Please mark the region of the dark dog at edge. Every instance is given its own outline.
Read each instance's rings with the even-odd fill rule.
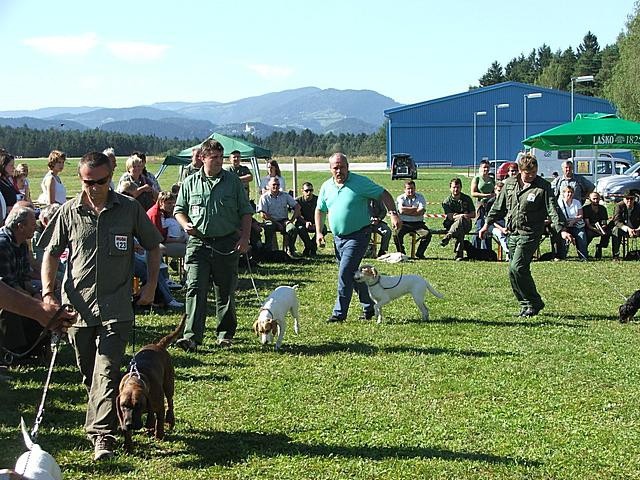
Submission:
[[[116,399],[117,412],[121,429],[124,433],[125,441],[124,446],[126,451],[132,451],[132,431],[142,428],[142,415],[147,412],[147,420],[145,425],[149,434],[153,434],[157,440],[164,439],[165,422],[171,430],[175,423],[173,398],[174,392],[174,370],[167,347],[175,341],[182,332],[186,318],[186,313],[177,328],[170,334],[164,337],[157,343],[144,346],[134,355],[129,372],[124,375],[119,386],[119,394]],[[164,400],[166,396],[167,403],[166,415],[164,409],[165,405]]]
[[[480,249],[472,245],[468,240],[464,240],[463,245],[464,250],[467,256],[467,259],[471,260],[486,261],[490,261],[497,262],[497,253],[491,250]]]
[[[619,306],[619,321],[622,323],[626,323],[633,319],[636,313],[640,308],[640,290],[636,290],[627,300],[625,303]]]

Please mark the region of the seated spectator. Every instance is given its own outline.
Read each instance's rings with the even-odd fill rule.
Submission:
[[[66,201],[66,189],[59,175],[64,168],[66,159],[66,154],[58,150],[52,150],[49,155],[47,164],[48,170],[41,183],[42,192],[38,198],[38,203],[42,205],[49,205],[53,203],[64,204]]]
[[[570,160],[566,160],[562,162],[562,166],[563,176],[554,176],[554,180],[552,182],[552,186],[554,193],[557,198],[561,198],[562,193],[565,186],[571,186],[574,190],[574,199],[579,201],[583,205],[589,193],[594,190],[595,187],[591,181],[580,175],[574,173],[574,163]]]
[[[147,182],[151,185],[154,193],[154,199],[156,199],[161,189],[160,185],[154,174],[147,170],[146,166],[147,162],[147,158],[145,152],[135,151],[131,155],[136,156],[142,160],[143,164],[143,169],[142,174],[145,178]]]
[[[409,233],[415,232],[418,240],[418,247],[416,253],[416,258],[423,259],[425,258],[424,254],[431,240],[432,235],[424,221],[424,215],[426,211],[426,200],[422,194],[416,192],[416,186],[414,180],[405,182],[404,193],[397,197],[396,202],[402,225],[396,235],[396,248],[398,252],[405,254],[404,243],[404,236]]]
[[[443,225],[447,232],[440,243],[442,247],[447,246],[451,239],[455,239],[455,244],[454,248],[455,260],[462,260],[464,256],[463,243],[465,235],[469,233],[472,226],[471,221],[475,216],[475,211],[472,198],[462,192],[462,183],[461,179],[456,177],[450,181],[450,196],[445,199],[442,204],[443,209],[446,216]]]
[[[270,190],[268,186],[269,182],[271,178],[277,178],[279,185],[280,191],[286,192],[286,186],[284,178],[282,176],[280,168],[278,162],[274,160],[267,161],[268,175],[261,178],[260,183],[260,194],[268,193]]]
[[[589,194],[589,202],[583,206],[583,216],[585,223],[585,228],[587,240],[587,249],[592,240],[597,237],[600,237],[600,241],[596,246],[595,255],[595,259],[602,259],[602,249],[608,247],[609,241],[611,234],[607,210],[605,206],[600,204],[600,196],[598,192],[594,191]]]
[[[126,181],[133,183],[136,187],[135,191],[132,195],[143,207],[146,211],[154,204],[156,196],[152,185],[143,174],[144,162],[138,156],[130,156],[126,162],[126,167],[127,171],[121,177],[118,184],[118,191],[121,191],[121,184]]]
[[[495,183],[494,179],[490,175],[490,164],[488,160],[481,160],[479,167],[478,175],[473,178],[471,182],[470,191],[471,197],[475,199],[476,203],[476,232],[480,230],[484,224],[484,218],[488,210],[486,207],[487,202],[495,197],[494,189]],[[477,235],[474,235],[472,242],[476,248],[491,250],[491,237],[488,236],[481,240]]]
[[[21,197],[20,199],[25,200],[31,202],[30,186],[28,178],[29,169],[27,163],[20,163],[15,166],[14,178],[16,186],[18,190]]]
[[[186,252],[186,248],[188,236],[173,216],[173,212],[176,202],[176,196],[170,192],[160,192],[156,203],[147,211],[147,215],[154,224],[163,237],[163,241],[160,245],[160,249],[163,255],[174,257],[184,257]]]
[[[180,310],[184,307],[184,303],[177,301],[173,296],[169,287],[170,279],[168,273],[168,266],[161,262],[156,290],[155,297],[159,304],[167,308]],[[143,286],[147,281],[147,275],[146,252],[136,241],[134,260],[134,276],[137,276]]]
[[[114,148],[113,147],[109,147],[105,149],[104,149],[102,153],[108,157],[110,161],[112,168],[112,172],[115,172],[117,164],[117,159]],[[116,190],[116,188],[113,182],[113,177],[110,183],[110,187],[112,190]]]
[[[279,181],[277,177],[271,177],[268,184],[269,192],[263,194],[260,198],[257,207],[257,212],[260,213],[264,221],[263,227],[265,232],[265,248],[268,250],[273,250],[274,239],[276,231],[282,233],[284,240],[283,250],[291,256],[295,253],[295,243],[296,235],[295,220],[300,217],[300,207],[294,199],[287,193],[281,191]],[[293,211],[293,217],[289,220],[288,213],[290,207]]]
[[[302,188],[303,194],[295,199],[300,208],[300,215],[295,222],[297,233],[300,237],[304,245],[303,256],[315,256],[317,252],[317,245],[315,241],[315,212],[318,197],[314,193],[314,186],[309,182],[304,182]],[[313,233],[313,238],[309,235]],[[326,226],[323,231],[326,232]]]
[[[40,299],[40,294],[33,288],[29,249],[28,244],[33,236],[36,226],[35,211],[31,208],[17,205],[7,216],[5,226],[0,229],[0,278],[9,286],[35,298]],[[16,316],[12,314],[1,314],[0,319],[0,338],[0,343],[13,352],[21,353],[29,349],[41,333],[43,327],[32,319]],[[50,352],[48,341],[44,338],[34,355]]]
[[[4,202],[4,212],[3,219],[7,216],[17,201],[18,190],[16,188],[13,179],[15,162],[13,155],[9,154],[5,149],[0,152],[0,194],[2,195]]]
[[[507,261],[509,260],[509,252],[507,238],[508,231],[505,225],[505,219],[500,219],[502,220],[495,221],[493,225],[490,229],[493,237],[498,241],[501,247]],[[489,212],[495,200],[502,190],[505,182],[499,181],[495,185],[494,190],[495,196],[488,201],[485,207],[485,211]],[[515,168],[515,175],[519,171]]]
[[[588,257],[585,227],[581,202],[573,198],[574,194],[573,186],[565,185],[562,191],[562,197],[557,201],[561,211],[565,216],[566,221],[565,225],[567,230],[575,239],[578,252],[578,256],[581,261],[586,261]],[[558,258],[565,259],[567,255],[568,245],[564,240],[560,239],[557,243]]]
[[[41,267],[46,245],[37,246],[44,231],[50,220],[60,208],[60,204],[54,203],[41,208],[36,224],[36,228],[31,243],[35,266],[37,264],[38,272]],[[62,281],[66,265],[66,261],[68,254],[64,254],[61,257],[61,261],[58,266],[57,280]]]
[[[635,238],[640,236],[640,207],[637,203],[636,197],[634,193],[628,191],[624,193],[624,199],[615,205],[613,221],[614,226],[611,232],[612,236],[612,255],[614,260],[619,260],[620,245],[624,238]]]
[[[387,211],[383,204],[377,199],[369,199],[369,208],[371,227],[371,231],[380,235],[381,238],[379,252],[371,252],[375,257],[379,257],[387,253],[388,253],[389,245],[392,235],[392,230],[384,220]]]

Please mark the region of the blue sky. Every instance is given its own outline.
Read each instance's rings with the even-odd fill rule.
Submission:
[[[276,91],[309,86],[344,89],[370,89],[407,104],[465,91],[469,85],[474,85],[495,59],[504,66],[510,59],[546,43],[554,50],[578,46],[587,30],[595,33],[601,46],[614,43],[633,8],[634,0],[597,1],[593,0],[541,0],[526,2],[515,0],[436,0],[325,0],[321,1],[255,0],[183,0],[179,1],[115,0],[96,2],[89,0],[0,0],[0,46],[4,67],[1,84],[0,110],[27,109],[49,106],[81,106],[126,107],[164,101],[230,101]]]

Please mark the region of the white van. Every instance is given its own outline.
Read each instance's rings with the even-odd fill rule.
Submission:
[[[534,148],[531,153],[535,155],[538,161],[538,174],[550,180],[557,175],[562,175],[562,164],[566,159],[574,162],[574,172],[583,176],[595,184],[598,178],[620,174],[629,167],[631,161],[626,158],[616,157],[615,154],[630,155],[630,150],[621,150],[605,149],[596,151],[599,157],[595,158],[596,150],[576,150],[574,157],[571,150],[551,151],[545,151]],[[522,153],[519,153],[517,159],[518,161]]]

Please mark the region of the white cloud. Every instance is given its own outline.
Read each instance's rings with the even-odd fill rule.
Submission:
[[[263,64],[251,64],[246,66],[248,68],[256,73],[261,77],[267,79],[278,79],[287,78],[291,76],[294,72],[293,68],[282,66]]]
[[[169,47],[168,45],[144,43],[142,42],[109,42],[105,46],[111,54],[119,59],[132,62],[149,61],[154,61],[160,59]]]
[[[24,44],[46,54],[62,56],[71,55],[84,55],[97,45],[97,37],[95,33],[87,33],[82,35],[70,36],[58,36],[34,37],[23,40]]]

